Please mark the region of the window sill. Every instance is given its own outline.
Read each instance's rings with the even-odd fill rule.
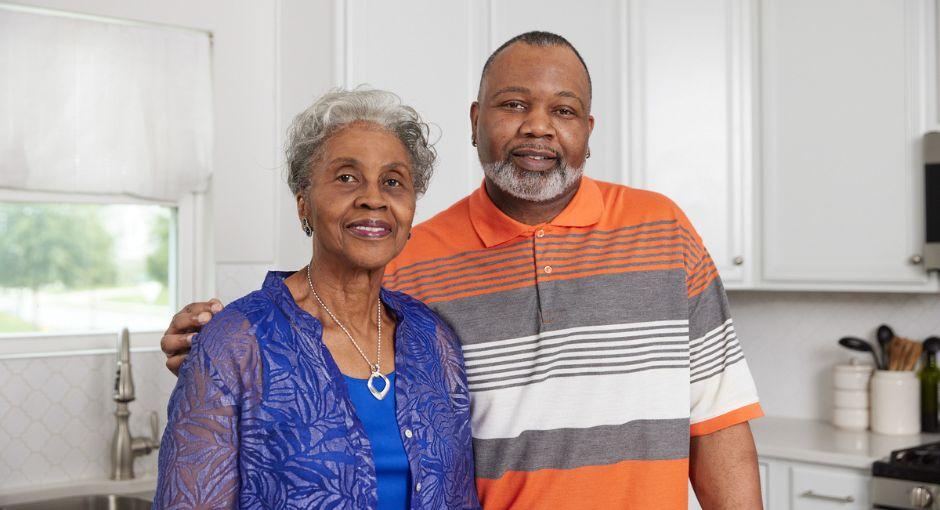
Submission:
[[[57,333],[55,334],[34,334],[28,335],[0,334],[0,359],[12,359],[107,354],[116,353],[118,338],[118,334],[98,333]],[[153,331],[138,331],[130,333],[131,351],[136,352],[151,352],[160,350],[159,345],[163,332]]]

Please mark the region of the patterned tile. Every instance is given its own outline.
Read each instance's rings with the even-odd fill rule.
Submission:
[[[865,361],[871,358],[838,347],[837,340],[846,335],[873,340],[877,327],[883,323],[890,325],[898,335],[921,341],[930,335],[940,335],[940,296],[912,294],[769,292],[732,291],[730,297],[735,325],[757,385],[765,412],[774,416],[828,420],[831,413],[831,367],[855,357]]]
[[[0,491],[36,485],[107,478],[110,471],[110,444],[115,424],[112,394],[115,359],[113,354],[7,360],[0,360],[0,422]],[[137,399],[130,404],[132,432],[137,436],[150,434],[149,411],[157,411],[160,418],[161,430],[165,424],[166,404],[177,379],[165,369],[163,355],[158,352],[134,352],[132,356]],[[156,453],[136,460],[135,466],[138,476],[156,475]]]

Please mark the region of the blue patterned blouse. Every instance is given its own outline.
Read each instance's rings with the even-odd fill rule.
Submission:
[[[169,420],[160,449],[158,486],[153,508],[369,509],[377,506],[376,470],[368,439],[350,400],[345,380],[321,339],[321,322],[299,308],[282,280],[291,273],[268,273],[262,288],[228,305],[198,335],[169,402]],[[382,289],[381,300],[397,318],[395,362],[398,422],[412,473],[411,508],[428,510],[479,508],[474,485],[468,392],[460,346],[454,333],[432,310],[407,295]]]

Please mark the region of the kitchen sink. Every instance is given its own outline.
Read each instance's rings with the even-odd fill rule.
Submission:
[[[152,503],[148,500],[136,497],[128,496],[96,494],[96,495],[78,496],[47,500],[28,503],[0,506],[0,510],[151,510]]]

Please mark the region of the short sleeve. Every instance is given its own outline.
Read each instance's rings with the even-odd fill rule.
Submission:
[[[240,313],[226,309],[215,317],[194,340],[192,350],[180,370],[179,379],[168,404],[168,423],[161,443],[158,481],[153,508],[238,508],[238,470],[239,416],[241,410],[258,394],[259,364],[257,345],[248,322]]]
[[[703,435],[762,416],[755,385],[736,334],[726,294],[716,267],[694,228],[680,211],[680,228],[687,244],[685,259],[689,318],[690,356],[690,432],[692,436]]]

